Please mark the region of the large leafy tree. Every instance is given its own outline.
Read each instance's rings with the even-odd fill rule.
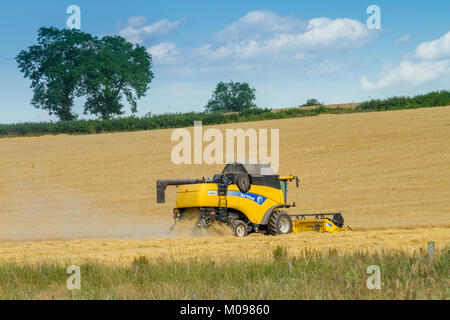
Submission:
[[[38,44],[30,47],[26,50],[21,51],[16,58],[20,70],[26,78],[31,79],[31,87],[33,91],[32,105],[38,108],[46,110],[51,114],[57,115],[60,120],[72,120],[77,117],[72,111],[74,98],[82,94],[80,87],[80,81],[84,72],[85,60],[91,54],[93,49],[94,39],[91,35],[74,29],[64,29],[60,30],[53,27],[49,28],[41,27],[38,32]]]
[[[257,108],[255,102],[256,97],[255,94],[255,89],[250,87],[248,83],[243,82],[243,83],[230,81],[229,83],[219,82],[214,90],[211,98],[205,108],[209,112],[242,112]]]
[[[124,96],[130,105],[133,113],[137,112],[137,100],[145,95],[154,76],[151,70],[152,66],[152,57],[143,46],[138,45],[134,45],[123,38],[119,36],[106,36],[96,42],[95,54],[89,57],[88,67],[84,76],[83,88],[87,96],[87,99],[84,110],[85,114],[89,113],[101,116],[105,120],[115,115],[119,115],[124,114],[122,100]]]

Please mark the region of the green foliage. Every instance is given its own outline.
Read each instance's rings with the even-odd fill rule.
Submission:
[[[199,112],[164,114],[141,118],[135,117],[127,117],[115,119],[103,120],[87,120],[50,122],[32,123],[4,124],[0,124],[0,136],[35,136],[53,134],[87,134],[113,132],[136,131],[186,127],[191,126],[196,121],[202,121],[204,125],[208,125],[228,123],[255,121],[261,120],[278,119],[289,117],[313,115],[317,115],[317,111],[312,111],[298,110],[294,112],[282,112],[274,113],[267,109],[262,111],[248,114],[230,114]]]
[[[273,257],[275,261],[277,261],[286,260],[288,256],[288,253],[286,248],[282,246],[277,246],[273,251]]]
[[[436,91],[421,95],[417,95],[413,97],[398,97],[396,96],[382,100],[376,99],[369,101],[363,103],[357,107],[357,111],[373,111],[396,110],[404,109],[423,108],[441,106],[446,106],[450,105],[450,91],[444,90],[440,91]]]
[[[322,253],[306,249],[298,255],[285,260],[278,260],[262,257],[251,261],[232,259],[217,263],[207,259],[197,260],[175,261],[167,259],[159,260],[149,260],[144,256],[135,259],[130,265],[114,266],[91,262],[80,264],[81,276],[81,290],[69,291],[66,285],[68,275],[65,269],[75,261],[65,265],[42,261],[34,265],[4,262],[0,264],[0,299],[175,299],[220,299],[390,299],[450,299],[449,274],[450,253],[448,248],[443,248],[429,264],[425,250],[412,254],[401,251],[367,253],[367,252],[341,253],[335,250]],[[381,290],[369,290],[366,285],[369,275],[366,271],[369,265],[378,265],[381,270]]]
[[[337,114],[384,110],[395,110],[407,108],[415,108],[450,105],[450,91],[441,91],[411,98],[402,98],[405,99],[415,99],[416,104],[409,104],[405,107],[397,104],[386,104],[381,109],[381,104],[391,99],[381,100],[374,100],[362,104],[355,109],[335,108],[328,108],[324,106],[311,109],[294,108],[275,112],[269,109],[261,109],[257,108],[243,111],[239,113],[226,114],[217,112],[212,113],[206,112],[199,112],[179,113],[155,115],[148,114],[142,118],[136,117],[127,117],[115,119],[103,120],[93,120],[63,121],[52,123],[34,123],[0,124],[0,136],[35,136],[51,134],[86,134],[112,132],[136,131],[186,127],[191,126],[196,121],[202,121],[204,125],[208,125],[278,119],[299,117],[316,116],[320,114]],[[377,103],[373,101],[381,101]]]
[[[84,75],[84,88],[87,96],[87,100],[83,110],[85,114],[91,114],[100,115],[102,119],[106,120],[111,118],[111,116],[123,114],[123,105],[121,101],[124,94],[130,106],[133,113],[137,112],[137,100],[143,97],[149,88],[149,85],[154,76],[151,70],[152,64],[152,60],[150,55],[143,46],[133,44],[118,36],[112,37],[107,35],[101,39],[96,41],[95,52],[87,60],[86,71]]]
[[[21,51],[16,58],[20,70],[26,78],[31,79],[31,88],[35,91],[31,102],[34,107],[46,110],[51,114],[58,116],[62,120],[72,120],[77,117],[72,111],[73,102],[75,97],[80,95],[79,85],[83,74],[83,67],[86,59],[92,51],[93,37],[86,33],[76,30],[49,28],[41,27],[38,32],[38,45],[31,46],[26,50]]]
[[[106,36],[100,39],[89,34],[73,29],[62,29],[41,27],[38,32],[38,44],[20,52],[16,58],[20,71],[31,80],[31,87],[34,93],[32,103],[34,107],[43,109],[56,116],[63,121],[75,120],[77,116],[72,112],[74,98],[86,95],[86,101],[83,113],[99,115],[104,119],[108,119],[112,116],[123,114],[123,105],[121,101],[124,95],[130,105],[133,113],[137,112],[137,99],[144,97],[153,78],[151,56],[144,47],[127,42],[124,38],[117,36]]]
[[[132,264],[133,267],[134,265],[135,270],[144,268],[148,266],[149,264],[149,260],[144,256],[139,256],[141,257],[134,258]]]
[[[209,112],[241,112],[257,108],[254,102],[256,98],[255,93],[255,89],[250,87],[248,83],[232,82],[229,83],[219,82],[213,93],[211,98],[205,108]]]
[[[240,114],[240,115],[245,116],[256,115],[260,115],[267,114],[272,112],[272,109],[266,108],[258,108],[254,107],[256,108],[246,109],[241,111]]]
[[[320,102],[316,99],[308,99],[307,102],[300,106],[300,107],[317,106],[323,106],[323,103]]]

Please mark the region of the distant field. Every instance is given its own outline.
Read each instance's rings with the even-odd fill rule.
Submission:
[[[338,235],[306,234],[278,237],[255,236],[244,239],[231,239],[229,248],[223,243],[223,252],[245,256],[248,250],[262,250],[279,241],[288,246],[321,250],[335,247],[344,250],[395,248],[403,246],[409,250],[423,248],[428,241],[435,241],[441,246],[450,241],[450,107],[431,108],[371,113],[358,113],[221,125],[215,127],[223,130],[230,128],[280,128],[280,174],[297,174],[301,180],[300,189],[290,186],[289,201],[297,201],[297,207],[289,210],[293,213],[342,212],[347,224],[356,228],[359,232]],[[162,178],[193,178],[212,175],[222,171],[223,165],[174,166],[169,158],[174,144],[170,140],[172,129],[141,132],[80,136],[48,136],[36,138],[0,139],[0,239],[4,240],[0,246],[1,257],[32,259],[68,254],[59,251],[59,245],[49,240],[156,238],[147,244],[131,240],[112,250],[114,258],[127,256],[126,262],[136,256],[141,245],[148,249],[145,254],[171,252],[179,246],[191,255],[199,254],[219,240],[213,237],[203,238],[198,246],[188,241],[156,240],[169,236],[168,229],[172,222],[171,211],[174,205],[175,189],[168,189],[166,205],[157,205],[155,198],[155,180]],[[76,241],[61,244],[68,252],[83,253],[79,258],[95,256],[100,260],[110,257],[110,241],[91,240],[78,246]],[[45,240],[40,242],[21,242],[25,240]],[[17,253],[12,257],[8,247]]]
[[[341,104],[334,104],[324,105],[324,107],[332,109],[334,108],[349,109],[354,109],[360,105],[362,103],[345,103]],[[289,110],[294,108],[276,108],[271,110],[273,111],[271,112],[277,112]],[[305,109],[314,109],[318,107],[319,106],[310,106],[308,107],[300,107],[298,108]]]

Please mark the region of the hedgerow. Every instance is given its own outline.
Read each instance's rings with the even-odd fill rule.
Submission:
[[[393,97],[385,99],[378,99],[364,102],[353,109],[320,107],[311,109],[295,108],[274,112],[270,109],[254,109],[239,113],[218,113],[199,112],[177,113],[168,113],[146,117],[128,117],[106,120],[82,120],[51,122],[31,122],[11,124],[0,124],[0,137],[53,135],[60,134],[87,134],[149,130],[186,127],[192,126],[195,121],[202,121],[203,125],[209,125],[277,119],[312,116],[324,113],[333,114],[378,111],[434,107],[450,105],[450,91],[442,90],[412,97]]]

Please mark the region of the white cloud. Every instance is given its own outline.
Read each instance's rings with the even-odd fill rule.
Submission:
[[[143,44],[147,39],[151,40],[161,36],[165,35],[174,30],[181,24],[181,20],[174,21],[170,21],[167,19],[163,19],[153,23],[154,24],[147,24],[147,18],[140,16],[136,17],[130,17],[126,25],[119,31],[119,35],[134,43]]]
[[[294,33],[301,29],[305,29],[307,25],[307,22],[299,19],[288,17],[282,17],[270,11],[251,11],[237,21],[232,23],[214,36],[214,40],[218,42],[224,42],[237,41],[245,39],[261,39],[269,35],[280,33]]]
[[[417,48],[415,54],[416,57],[423,60],[436,60],[446,58],[450,58],[450,30],[447,33],[438,39],[421,43]]]
[[[145,24],[148,20],[146,17],[142,16],[133,16],[135,17],[130,17],[128,20],[128,25],[135,27],[139,27]]]
[[[179,54],[180,53],[178,48],[175,44],[168,42],[164,42],[157,45],[151,46],[146,50],[152,55],[152,57],[156,63],[167,64],[173,63],[176,59]]]
[[[404,61],[394,68],[388,71],[386,75],[385,75],[375,82],[370,82],[365,75],[361,79],[361,87],[367,91],[379,89],[402,83],[417,86],[436,79],[445,74],[450,73],[450,60],[443,60],[441,61],[422,61],[418,62]]]
[[[396,39],[396,43],[398,44],[402,44],[407,43],[411,41],[411,36],[407,34],[405,34],[400,37]]]
[[[361,77],[361,87],[367,91],[379,89],[398,84],[417,86],[440,78],[450,74],[450,31],[438,39],[431,41],[427,41],[422,43],[416,48],[414,56],[417,60],[408,59],[404,60],[397,66],[387,71],[379,80],[372,82],[365,76]]]
[[[316,18],[306,21],[290,17],[283,17],[269,11],[253,11],[231,24],[218,33],[214,38],[215,42],[201,47],[196,51],[202,56],[215,60],[226,58],[245,59],[252,59],[256,57],[290,59],[305,58],[315,52],[323,50],[336,50],[360,48],[372,42],[380,33],[373,30],[368,30],[366,26],[359,21],[345,18],[340,19]]]

